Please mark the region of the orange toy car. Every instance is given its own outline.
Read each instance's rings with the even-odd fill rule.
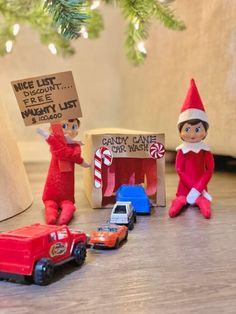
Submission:
[[[127,240],[128,236],[128,229],[126,226],[122,225],[105,224],[98,227],[96,231],[92,231],[89,243],[90,246],[96,248],[119,248],[120,244],[123,240]]]

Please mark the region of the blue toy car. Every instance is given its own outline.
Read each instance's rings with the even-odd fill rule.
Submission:
[[[116,196],[116,200],[119,201],[131,201],[134,208],[137,214],[150,214],[151,212],[151,204],[148,197],[147,196],[144,188],[140,185],[122,185],[117,191]]]

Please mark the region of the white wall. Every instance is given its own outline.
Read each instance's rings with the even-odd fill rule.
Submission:
[[[126,59],[124,47],[125,33],[123,20],[119,9],[111,6],[104,6],[102,10],[105,21],[105,29],[102,33],[100,38],[95,40],[78,40],[74,42],[77,52],[72,58],[65,59],[52,55],[46,47],[41,45],[35,32],[25,27],[21,30],[17,44],[12,54],[0,59],[0,95],[5,101],[13,128],[24,160],[38,159],[42,160],[49,159],[48,148],[35,132],[34,127],[25,127],[22,120],[10,83],[13,80],[68,70],[72,69],[80,99],[83,114],[81,134],[85,130],[103,127],[117,127],[130,128],[147,131],[162,132],[166,133],[166,148],[175,149],[179,142],[179,138],[176,126],[179,111],[185,97],[191,78],[195,78],[198,87],[210,121],[210,128],[207,140],[215,153],[219,154],[236,156],[236,60],[235,56],[236,46],[236,1],[224,0],[213,0],[209,1],[199,0],[176,0],[174,4],[175,14],[186,22],[187,30],[183,32],[175,32],[167,29],[157,22],[152,23],[150,36],[146,43],[148,54],[145,64],[139,67],[133,67]]]
[[[148,55],[145,65],[138,68],[133,67],[123,58],[122,81],[123,99],[121,111],[125,113],[123,121],[125,127],[141,128],[150,131],[163,131],[166,135],[166,147],[174,150],[180,141],[176,126],[179,113],[187,92],[191,77],[195,80],[208,115],[210,127],[206,142],[211,146],[213,153],[236,156],[236,20],[236,1],[224,0],[177,0],[174,2],[176,15],[186,22],[187,28],[184,32],[175,32],[167,29],[157,23],[152,24],[150,36],[146,43]]]

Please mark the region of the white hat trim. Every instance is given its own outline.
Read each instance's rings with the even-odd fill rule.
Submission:
[[[205,111],[204,111],[197,109],[188,109],[180,113],[179,118],[177,124],[178,124],[185,121],[193,119],[199,119],[208,123],[208,119],[206,114]]]

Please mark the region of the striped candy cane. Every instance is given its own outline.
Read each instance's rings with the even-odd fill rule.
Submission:
[[[153,143],[149,148],[149,152],[151,157],[154,159],[158,159],[163,157],[165,153],[165,149],[164,145],[158,142],[157,143]]]
[[[101,188],[102,184],[102,170],[101,172],[102,164],[102,159],[104,163],[104,164],[108,166],[110,166],[112,163],[113,158],[112,153],[107,147],[105,147],[103,146],[96,150],[94,158],[94,179],[95,187],[97,188]]]

